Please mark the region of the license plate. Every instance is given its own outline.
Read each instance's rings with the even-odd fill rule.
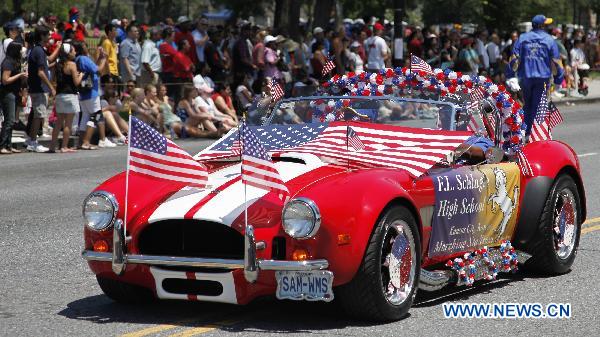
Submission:
[[[276,296],[279,299],[306,300],[311,301],[323,301],[328,302],[333,300],[332,284],[333,282],[333,273],[329,271],[277,271],[276,274],[277,287]]]

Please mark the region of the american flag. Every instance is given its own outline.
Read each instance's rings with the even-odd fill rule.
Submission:
[[[483,123],[481,119],[481,115],[478,113],[472,113],[470,116],[469,121],[467,125],[467,130],[471,132],[475,132],[479,131],[481,127],[479,122]]]
[[[555,127],[564,121],[562,115],[556,106],[552,103],[550,103],[550,110],[548,118],[548,124],[551,129]]]
[[[423,71],[429,74],[433,74],[433,71],[430,65],[420,58],[414,55],[411,55],[411,72],[419,71]]]
[[[536,121],[541,124],[542,123],[547,119],[549,112],[548,108],[548,104],[547,93],[543,92],[538,106],[537,109],[535,117]]]
[[[547,119],[542,122],[538,122],[537,118],[535,118],[531,129],[530,140],[531,142],[548,140],[552,140],[552,136],[550,128],[548,123],[548,119]]]
[[[234,140],[231,146],[231,151],[234,156],[238,156],[241,155],[241,144],[239,140]]]
[[[203,165],[195,160],[186,152],[171,141],[167,139],[154,129],[137,118],[132,116],[131,117],[128,166],[130,171],[155,178],[183,183],[199,187],[205,187],[208,177],[207,168]]]
[[[276,79],[274,77],[269,83],[270,96],[271,96],[272,101],[277,101],[284,97],[284,92],[282,84]]]
[[[327,57],[327,60],[322,70],[322,76],[326,76],[329,73],[335,68],[335,64],[331,57]]]
[[[496,120],[496,115],[493,113],[484,113],[483,116],[483,122],[488,134],[488,136],[491,140],[495,140]]]
[[[289,192],[273,163],[269,154],[253,131],[242,122],[240,127],[241,133],[242,155],[241,172],[242,182],[248,185],[277,193],[283,200],[283,196],[288,195]]]
[[[254,126],[249,127],[267,150],[274,155],[281,155],[287,152],[296,152],[312,154],[321,158],[325,161],[345,167],[349,166],[353,168],[370,167],[388,167],[402,169],[417,177],[443,159],[473,134],[469,132],[419,129],[404,127],[356,122],[332,122],[330,123],[316,123],[292,125],[280,125]],[[197,155],[199,160],[231,156],[231,144],[237,139],[237,131],[230,133],[219,141]],[[358,135],[365,146],[364,150],[353,152],[349,157],[347,147],[348,125]]]
[[[347,131],[347,141],[350,146],[356,151],[359,151],[364,149],[365,148],[365,144],[361,141],[358,135],[352,128],[352,127],[348,126]]]
[[[518,164],[524,176],[533,176],[533,171],[531,166],[526,156],[523,152],[522,150],[518,150],[517,153],[518,160]]]
[[[470,110],[475,110],[479,107],[480,103],[481,100],[485,98],[484,92],[483,91],[484,89],[480,87],[475,87],[469,94],[469,101],[467,104],[467,109]]]

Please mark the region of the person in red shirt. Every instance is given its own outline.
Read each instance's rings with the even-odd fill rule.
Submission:
[[[163,39],[163,43],[159,47],[160,57],[161,55],[162,68],[161,81],[167,86],[168,96],[172,98],[177,103],[181,97],[181,82],[178,76],[187,69],[188,71],[192,72],[193,64],[189,57],[188,57],[181,52],[176,50],[172,45],[174,39],[175,33],[172,27],[166,27],[163,31],[162,35]]]
[[[58,31],[56,27],[57,21],[57,17],[53,15],[49,15],[51,16],[46,17],[45,22],[50,31],[50,39],[47,46],[46,47],[48,53],[51,54],[57,49],[60,44],[59,41],[62,41],[62,36]]]
[[[175,33],[175,37],[174,39],[177,45],[183,40],[187,40],[190,46],[195,46],[194,38],[192,32],[191,20],[186,16],[180,16],[177,21],[177,26],[179,30]],[[184,52],[195,66],[199,63],[197,55],[195,48],[188,48],[190,49]]]
[[[73,36],[73,40],[80,41],[84,42],[87,35],[86,31],[85,26],[81,21],[79,17],[79,11],[76,7],[72,7],[69,11],[69,21],[65,25],[65,31],[72,31],[74,35]]]

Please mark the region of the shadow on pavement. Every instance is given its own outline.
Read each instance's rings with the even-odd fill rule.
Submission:
[[[82,320],[99,324],[112,323],[147,324],[169,324],[185,327],[195,327],[207,324],[215,325],[218,329],[234,332],[250,331],[289,332],[308,332],[316,330],[323,330],[342,329],[348,327],[371,326],[378,324],[377,322],[361,322],[346,316],[342,310],[336,303],[281,301],[271,297],[260,298],[245,306],[203,302],[171,301],[158,301],[146,304],[134,305],[121,304],[114,302],[104,295],[96,295],[77,300],[70,303],[57,314],[70,319]]]

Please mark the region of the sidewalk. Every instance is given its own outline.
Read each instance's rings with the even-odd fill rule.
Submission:
[[[552,100],[557,106],[566,105],[574,105],[584,103],[592,103],[600,101],[600,80],[591,80],[588,82],[589,88],[589,92],[587,96],[582,96],[580,95],[576,97],[571,97],[567,96],[560,98],[552,96]],[[571,90],[571,95],[577,95],[575,90]]]

